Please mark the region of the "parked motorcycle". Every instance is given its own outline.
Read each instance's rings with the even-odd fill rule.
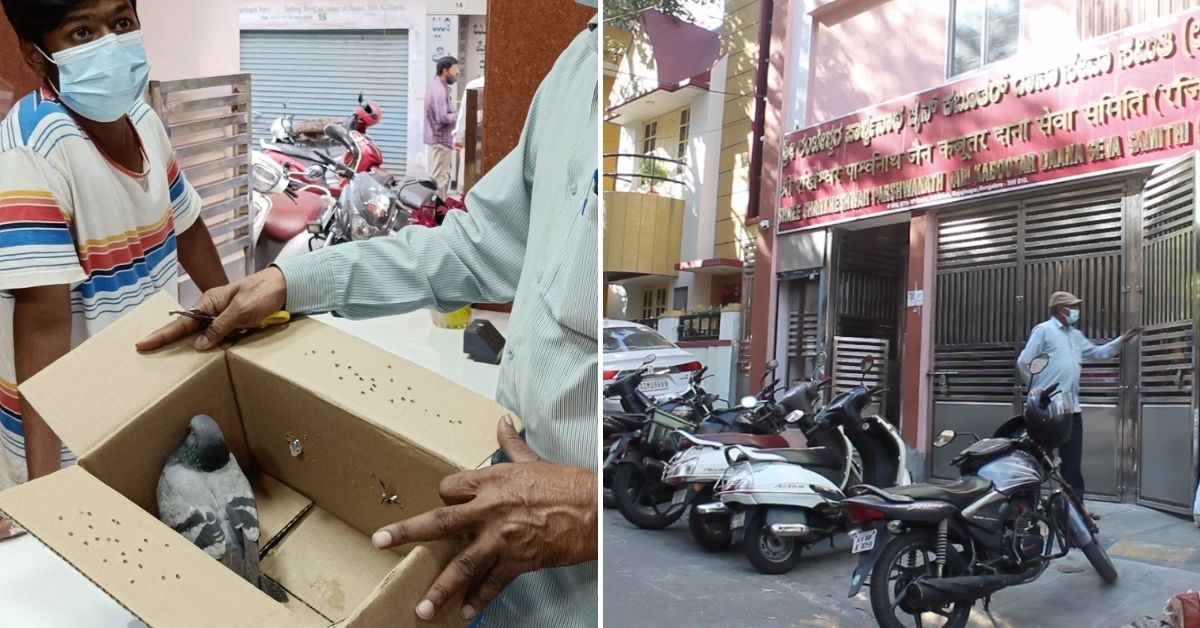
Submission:
[[[978,440],[951,461],[963,473],[958,481],[947,485],[919,484],[892,489],[857,486],[843,504],[857,529],[852,532],[852,553],[862,554],[851,581],[850,596],[856,595],[869,576],[871,605],[878,625],[887,628],[902,627],[907,619],[919,626],[939,625],[952,628],[966,626],[973,603],[983,599],[985,611],[994,592],[1038,579],[1052,561],[1066,556],[1072,548],[1079,548],[1103,580],[1111,585],[1118,577],[1116,569],[1097,539],[1098,527],[1061,475],[1054,451],[1070,437],[1072,399],[1054,386],[1040,390],[1033,388],[1022,414],[1004,423],[991,438]],[[945,446],[958,435],[947,429],[936,438],[934,446]],[[1044,355],[1034,359],[1030,369],[1035,375],[1043,371],[1049,359]]]
[[[302,185],[314,185],[326,187],[334,198],[338,198],[353,175],[349,176],[340,168],[331,167],[334,158],[328,153],[336,147],[345,151],[335,162],[348,169],[350,173],[383,173],[383,155],[379,147],[365,132],[382,118],[382,111],[376,103],[366,102],[360,93],[359,106],[353,114],[344,120],[327,118],[298,122],[291,116],[278,117],[271,125],[272,141],[262,140],[259,145],[263,153],[283,166],[288,177]],[[328,133],[331,128],[340,130],[337,136]]]
[[[688,528],[693,539],[704,549],[711,551],[725,550],[732,546],[732,536],[729,529],[728,511],[704,515],[699,510],[718,503],[713,487],[730,465],[724,451],[731,444],[764,450],[783,449],[801,446],[804,440],[793,427],[800,417],[813,412],[814,405],[829,382],[821,382],[803,382],[785,394],[778,404],[778,412],[786,414],[785,428],[776,434],[725,433],[694,435],[682,430],[675,432],[681,440],[682,450],[670,460],[663,476],[664,483],[677,487],[684,486],[690,487],[695,496],[690,505],[688,515]]]
[[[738,445],[725,451],[731,466],[715,488],[721,503],[700,510],[702,516],[714,516],[728,510],[730,530],[735,543],[744,539],[743,548],[751,564],[761,573],[780,574],[792,570],[804,548],[831,537],[846,526],[842,508],[846,488],[860,481],[885,488],[912,482],[906,467],[906,446],[895,427],[879,416],[861,416],[873,397],[887,390],[861,384],[837,395],[814,416],[802,418],[802,428],[809,442],[808,448],[757,452]],[[864,376],[873,369],[873,358],[867,357],[861,366]],[[861,460],[861,480],[855,477],[854,454]]]
[[[706,392],[701,385],[706,376],[707,368],[703,368],[691,374],[689,389],[680,397],[653,400],[640,389],[641,382],[651,371],[655,355],[645,357],[641,367],[614,380],[604,388],[604,397],[617,397],[624,412],[604,414],[603,419],[603,481],[606,492],[611,492],[618,461],[622,453],[639,437],[653,408],[657,407],[676,416],[687,418],[698,415],[702,416],[712,411],[717,397]],[[606,503],[615,501],[606,496]]]
[[[739,432],[758,434],[775,434],[781,431],[785,414],[780,414],[775,404],[775,392],[780,381],[776,378],[757,395],[744,397],[738,406],[712,410],[706,413],[683,417],[664,411],[659,407],[652,408],[644,427],[625,440],[618,454],[612,490],[617,508],[629,522],[646,529],[661,529],[677,521],[699,494],[689,486],[675,487],[663,481],[666,462],[680,449],[680,440],[675,434],[678,429],[689,433],[712,434]],[[768,375],[778,365],[773,363],[768,365]]]

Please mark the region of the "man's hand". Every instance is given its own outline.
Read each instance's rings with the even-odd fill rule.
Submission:
[[[271,267],[232,284],[215,288],[204,293],[195,307],[202,312],[216,317],[195,341],[196,349],[203,351],[219,347],[227,336],[240,329],[257,325],[271,314],[284,308],[286,297],[286,283],[282,273],[277,267]],[[152,333],[137,343],[137,349],[144,352],[158,349],[200,331],[202,326],[200,322],[185,316]]]
[[[1121,336],[1122,343],[1126,343],[1140,335],[1143,332],[1144,328],[1139,326],[1140,327],[1135,327],[1128,330]]]
[[[511,461],[480,470],[462,472],[445,478],[439,487],[443,501],[449,505],[382,528],[373,537],[374,544],[381,549],[465,534],[472,540],[439,577],[415,611],[421,619],[432,620],[455,593],[466,591],[465,603],[461,610],[463,619],[471,619],[519,575],[534,570],[572,565],[597,559],[597,522],[596,475],[583,469],[543,462],[517,434],[508,416],[498,424],[498,442]]]
[[[463,145],[459,142],[455,142],[453,145],[453,149],[456,151],[460,151],[463,149]]]

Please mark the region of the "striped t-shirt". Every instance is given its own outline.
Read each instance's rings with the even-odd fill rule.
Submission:
[[[103,154],[51,91],[43,89],[21,99],[0,124],[0,490],[26,479],[25,453],[16,384],[13,333],[14,299],[10,291],[39,286],[70,284],[72,317],[71,347],[78,345],[154,294],[164,289],[174,296],[177,290],[177,259],[175,234],[190,227],[199,215],[201,200],[177,166],[169,139],[159,117],[141,100],[128,111],[142,145],[143,173],[131,172]],[[64,448],[64,464],[75,458]]]

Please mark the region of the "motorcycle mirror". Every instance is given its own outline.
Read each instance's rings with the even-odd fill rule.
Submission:
[[[765,366],[766,370],[772,371],[778,368],[779,364],[777,360],[770,360]]]
[[[935,439],[933,445],[938,448],[946,446],[955,439],[957,435],[954,430],[947,429],[940,432]]]
[[[653,363],[656,359],[656,355],[652,354],[646,356],[643,360],[642,365],[649,365]]]
[[[436,191],[438,189],[438,185],[436,181],[430,177],[426,176],[419,179],[418,182],[419,184],[427,189]]]
[[[821,350],[816,356],[815,360],[818,365],[824,364],[827,360],[827,353]]]
[[[361,91],[358,96],[358,102],[360,105],[364,103],[365,100],[364,95]]]
[[[1041,354],[1032,359],[1030,366],[1030,372],[1035,375],[1044,371],[1049,362],[1049,358],[1048,354]]]
[[[757,398],[753,396],[744,396],[740,401],[740,406],[745,409],[753,409],[757,404]]]
[[[874,356],[867,355],[863,358],[861,362],[861,369],[864,374],[871,372],[873,369],[875,362]]]
[[[786,423],[795,423],[799,421],[804,417],[804,413],[798,410],[789,413],[785,419]]]

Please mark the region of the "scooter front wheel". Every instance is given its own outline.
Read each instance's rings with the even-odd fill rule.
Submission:
[[[747,524],[743,548],[751,564],[761,573],[775,575],[789,573],[801,557],[801,548],[794,538],[780,537],[771,532],[767,520],[768,508],[759,508]]]

